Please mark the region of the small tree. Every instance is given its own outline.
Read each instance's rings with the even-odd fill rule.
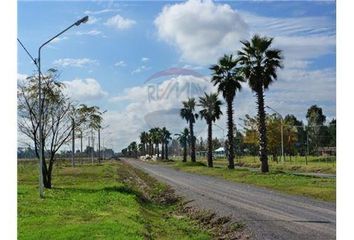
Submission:
[[[163,155],[162,159],[168,159],[168,144],[170,139],[171,141],[171,133],[165,128],[167,127],[163,127],[161,130],[162,138],[162,157]]]
[[[208,167],[213,167],[212,153],[213,149],[212,140],[212,124],[218,119],[219,119],[222,114],[221,108],[222,102],[218,99],[218,95],[216,94],[209,94],[209,95],[205,93],[205,96],[201,97],[200,98],[199,102],[199,106],[203,108],[199,112],[201,117],[205,119],[208,126]]]
[[[42,126],[43,132],[42,139],[42,143],[44,147],[42,150],[43,158],[42,172],[43,176],[43,184],[45,188],[52,188],[52,171],[54,166],[55,158],[57,152],[63,144],[66,144],[70,139],[72,131],[71,103],[67,97],[63,93],[64,84],[57,82],[58,75],[56,69],[50,69],[42,78],[42,115]],[[29,138],[34,144],[36,155],[39,159],[39,152],[40,138],[39,134],[38,97],[38,75],[28,77],[26,82],[22,82],[18,84],[18,127],[19,131]]]
[[[194,162],[196,161],[196,152],[195,144],[196,140],[194,134],[194,125],[199,114],[195,113],[195,109],[196,103],[194,98],[190,98],[186,101],[184,101],[182,102],[183,106],[180,111],[180,116],[187,121],[188,124],[189,122],[189,131],[191,143],[191,161]]]

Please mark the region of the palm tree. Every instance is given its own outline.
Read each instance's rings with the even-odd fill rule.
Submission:
[[[241,91],[241,82],[245,81],[243,77],[239,74],[239,70],[237,67],[237,61],[233,57],[233,55],[225,55],[221,58],[220,58],[217,64],[210,67],[212,71],[212,77],[211,81],[215,86],[217,85],[218,90],[219,94],[221,92],[227,104],[227,113],[228,121],[227,119],[228,131],[228,143],[227,147],[228,153],[228,169],[234,169],[234,138],[233,129],[234,125],[233,120],[233,101],[235,97],[237,91]]]
[[[250,88],[255,92],[257,97],[258,119],[259,143],[259,147],[261,166],[261,172],[268,172],[269,170],[267,154],[266,150],[267,148],[266,125],[265,118],[266,118],[264,98],[264,91],[268,89],[270,84],[277,79],[277,69],[282,67],[282,61],[281,50],[270,48],[274,38],[262,37],[254,35],[251,41],[240,41],[243,45],[242,50],[238,51],[239,61],[242,67],[242,73],[248,81]]]
[[[199,98],[199,104],[202,108],[203,109],[199,112],[202,119],[203,117],[206,121],[208,126],[208,167],[213,167],[212,152],[213,148],[212,143],[212,123],[219,119],[222,114],[220,107],[222,103],[218,98],[218,94],[214,93],[209,94],[205,93],[205,96]]]
[[[130,147],[130,151],[135,155],[133,155],[136,159],[137,157],[138,146],[137,144],[134,140],[133,143],[132,141],[128,147],[128,150]]]
[[[155,149],[154,153],[158,154],[157,155],[157,158],[159,158],[159,144],[161,141],[161,133],[160,128],[153,128],[149,130],[151,137],[152,143],[156,144],[155,145]]]
[[[197,118],[198,118],[198,114],[194,113],[195,111],[195,109],[196,103],[194,98],[189,98],[187,101],[183,101],[182,104],[183,104],[183,108],[180,111],[180,116],[187,121],[188,124],[189,122],[189,130],[191,142],[191,161],[194,162],[196,161],[195,144],[194,129],[193,131],[194,124]]]
[[[144,131],[140,134],[140,141],[142,145],[141,153],[144,155],[146,155],[146,151],[149,138],[148,140],[148,133]]]
[[[145,152],[144,148],[144,144],[143,143],[139,143],[138,145],[138,149],[140,156],[143,155],[144,155],[144,150]]]
[[[187,145],[189,141],[189,132],[188,128],[185,128],[181,133],[177,134],[174,135],[178,136],[177,139],[183,148],[183,160],[181,161],[186,162],[187,160]]]
[[[171,138],[171,134],[164,126],[161,130],[162,136],[162,159],[168,159],[168,145],[169,141]]]

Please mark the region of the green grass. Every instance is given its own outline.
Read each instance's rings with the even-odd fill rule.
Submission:
[[[309,173],[307,172],[325,173],[336,174],[336,158],[334,157],[310,156],[308,156],[306,165],[306,160],[304,156],[294,156],[290,158],[288,155],[283,163],[279,160],[278,164],[277,161],[269,160],[270,169],[279,171],[300,172],[304,172]],[[258,157],[247,156],[243,156],[236,159],[236,163],[242,166],[247,167],[256,168],[260,168],[260,162]],[[226,159],[219,159],[215,162],[218,164],[224,164],[228,163]]]
[[[120,174],[121,170],[127,171],[127,165],[120,163],[115,163],[99,165],[85,165],[74,168],[62,166],[56,167],[53,174],[53,189],[46,190],[44,199],[39,199],[38,192],[37,164],[29,163],[19,163],[18,168],[18,239],[25,239],[135,239],[211,239],[210,235],[207,231],[200,229],[196,223],[187,217],[174,215],[176,204],[164,205],[152,202],[145,202],[140,199],[141,194],[122,181]]]
[[[277,162],[269,159],[269,165],[271,170],[278,171],[292,172],[305,173],[323,173],[336,174],[336,158],[334,157],[308,156],[307,165],[304,156],[295,156],[290,159],[287,155],[285,162]],[[260,168],[260,162],[258,157],[250,156],[235,157],[235,164],[239,166],[253,168]],[[226,158],[216,158],[213,165],[221,167],[226,167],[228,163]],[[204,163],[208,163],[205,157],[198,157],[197,160]],[[180,157],[174,157],[173,160],[179,161],[183,158]]]
[[[189,162],[185,163],[178,161],[170,163],[165,163],[177,169],[192,173],[213,176],[240,183],[244,183],[267,188],[290,194],[304,196],[327,201],[336,201],[336,179],[332,178],[323,178],[304,176],[300,176],[282,172],[271,170],[271,172],[266,174],[245,169],[238,169],[230,170],[225,167],[227,166],[209,168],[202,162],[193,163]]]

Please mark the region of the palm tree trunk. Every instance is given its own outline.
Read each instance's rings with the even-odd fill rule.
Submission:
[[[208,167],[213,167],[212,150],[212,122],[208,122],[207,125],[208,123]]]
[[[233,99],[228,99],[227,102],[227,107],[228,123],[227,121],[228,127],[228,157],[228,163],[229,161],[228,167],[229,169],[233,169],[235,168],[234,161],[234,150],[233,145],[234,147],[233,140],[233,125],[234,127],[233,120]]]
[[[191,160],[192,162],[196,162],[196,158],[195,145],[195,140],[194,136],[193,123],[191,122],[189,122],[190,131],[191,143]]]
[[[160,158],[165,159],[165,153],[164,144],[162,141],[161,146],[162,144],[162,150],[161,155],[162,157]]]
[[[261,165],[261,171],[264,172],[269,172],[268,160],[267,155],[267,146],[266,125],[266,118],[264,106],[264,101],[263,88],[261,87],[256,93],[257,97],[258,115],[258,119],[259,139],[259,149]]]
[[[187,143],[185,143],[185,145],[183,147],[183,162],[187,162]]]
[[[156,144],[156,150],[157,158],[159,158],[159,146],[157,142]]]
[[[168,160],[168,144],[166,141],[165,146],[165,159]]]

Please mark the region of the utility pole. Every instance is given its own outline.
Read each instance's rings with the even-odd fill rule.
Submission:
[[[281,151],[283,163],[285,161],[284,150],[284,136],[283,132],[284,124],[282,116],[281,119]]]
[[[86,16],[81,19],[77,21],[41,45],[38,50],[38,58],[34,59],[29,53],[22,43],[21,43],[18,38],[18,41],[25,50],[26,52],[31,58],[34,63],[38,68],[38,118],[39,144],[38,148],[39,152],[39,194],[41,198],[44,198],[44,185],[43,180],[44,158],[44,141],[43,137],[44,133],[43,134],[42,117],[43,105],[41,79],[41,49],[46,45],[59,36],[74,26],[78,26],[83,23],[87,22],[89,17],[87,16]]]
[[[100,128],[98,128],[98,160],[99,164],[101,160],[101,155],[100,140]]]
[[[83,134],[81,129],[80,132],[80,149],[82,155],[83,149]]]
[[[308,164],[307,159],[308,154],[309,156],[309,137],[308,130],[305,132],[307,133],[306,136],[306,149],[307,147],[306,152],[307,152],[305,160],[305,164],[307,165]]]
[[[76,119],[72,118],[72,167],[75,167],[75,120]]]
[[[109,125],[105,127],[101,127],[101,123],[98,128],[98,158],[99,164],[101,159],[101,155],[100,140],[100,135],[101,131],[100,133],[101,128],[103,129],[108,127]],[[105,110],[101,113],[103,114],[107,112],[107,110]]]
[[[93,157],[94,153],[94,140],[93,131],[91,128],[91,139],[92,143],[91,152],[91,156],[92,166],[94,163],[94,155]]]

